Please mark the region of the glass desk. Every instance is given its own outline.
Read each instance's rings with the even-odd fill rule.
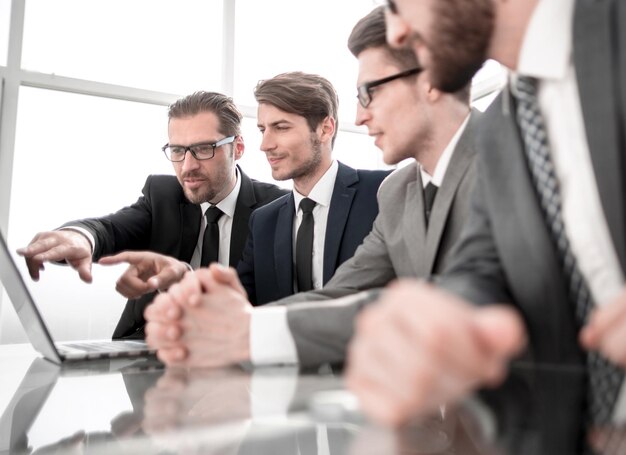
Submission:
[[[479,393],[457,407],[443,407],[434,415],[413,422],[401,429],[393,431],[370,424],[359,412],[354,398],[344,390],[341,375],[328,366],[312,371],[299,371],[293,368],[164,369],[155,359],[95,361],[62,368],[41,358],[27,345],[0,346],[0,453],[55,454],[71,453],[116,454],[258,454],[525,454],[626,453],[622,428],[586,429],[582,418],[584,374],[573,368],[533,368],[517,365],[501,387]]]

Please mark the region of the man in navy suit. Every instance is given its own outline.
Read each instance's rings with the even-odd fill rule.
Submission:
[[[341,264],[352,256],[370,230],[378,211],[376,196],[380,183],[388,175],[387,171],[356,170],[332,159],[332,150],[338,129],[337,112],[338,102],[336,93],[330,82],[320,76],[298,72],[280,74],[271,79],[260,82],[254,91],[258,104],[258,126],[263,136],[261,146],[272,169],[273,178],[277,180],[293,179],[294,188],[292,192],[255,211],[250,218],[250,234],[240,262],[237,268],[240,279],[253,305],[261,305],[299,292],[323,288]],[[305,215],[302,206],[307,200],[314,204],[312,211],[313,236],[311,256],[305,257],[311,269],[302,271],[298,250]],[[308,281],[301,275],[311,272]]]

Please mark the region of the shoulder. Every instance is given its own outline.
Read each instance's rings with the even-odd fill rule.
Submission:
[[[250,217],[250,226],[253,232],[259,233],[259,230],[263,231],[269,227],[275,226],[280,213],[286,208],[289,208],[289,203],[293,208],[293,199],[291,193],[289,193],[278,198],[266,204],[254,209]],[[295,212],[293,209],[291,213]]]
[[[276,199],[289,193],[289,190],[280,187],[274,184],[259,181],[251,179],[252,186],[256,195],[260,196],[262,198],[266,198],[272,200]]]
[[[357,170],[357,175],[358,173],[360,181],[371,182],[375,182],[380,183],[384,181],[386,177],[392,173],[392,170]]]
[[[417,174],[419,171],[416,161],[410,164],[395,170],[389,174],[387,176],[380,185],[379,194],[388,194],[389,192],[396,193],[398,189],[405,189],[408,183],[417,181]]]
[[[267,216],[271,214],[276,213],[284,206],[294,199],[292,199],[292,193],[288,192],[287,194],[282,194],[281,196],[254,210],[253,214],[255,217],[260,216]]]
[[[375,185],[377,186],[390,174],[391,170],[377,170],[355,169],[340,162],[338,162],[339,166],[337,177],[343,184],[347,186],[364,184],[367,185]]]
[[[144,192],[147,196],[168,197],[173,197],[178,198],[185,197],[181,186],[176,176],[170,175],[151,175],[147,177],[144,187]]]

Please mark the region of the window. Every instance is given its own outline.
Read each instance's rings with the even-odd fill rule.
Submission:
[[[53,0],[30,0],[26,3],[22,65],[23,69],[121,85],[181,94],[202,89],[219,91],[221,87],[222,47],[222,3],[218,1],[184,0],[174,2],[166,0]]]
[[[9,32],[9,28],[11,12],[11,0],[0,0],[0,66],[5,66],[7,63],[8,48]]]

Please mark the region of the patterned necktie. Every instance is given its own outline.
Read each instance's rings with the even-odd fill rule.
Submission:
[[[210,263],[218,261],[219,253],[219,228],[217,223],[219,219],[223,214],[221,210],[215,206],[210,206],[205,213],[207,223],[203,239],[201,262],[201,267],[207,267]]]
[[[580,327],[584,325],[594,304],[587,284],[579,269],[566,234],[562,214],[560,189],[550,154],[548,138],[544,120],[540,111],[537,96],[537,80],[523,76],[517,78],[512,91],[517,100],[516,114],[525,147],[527,161],[544,216],[550,230],[552,239],[557,249],[559,261],[568,286],[569,299],[574,306],[577,322]],[[618,395],[623,375],[619,369],[595,352],[586,354],[589,377],[588,397],[589,401],[589,416],[592,422],[598,424],[610,422],[613,408]]]
[[[424,206],[426,226],[428,226],[429,218],[431,213],[438,187],[431,182],[429,182],[424,189]]]
[[[302,211],[302,220],[298,230],[296,241],[296,273],[298,292],[305,292],[313,289],[312,268],[312,257],[314,226],[314,221],[312,212],[316,202],[308,198],[303,198],[300,203],[300,208]]]

